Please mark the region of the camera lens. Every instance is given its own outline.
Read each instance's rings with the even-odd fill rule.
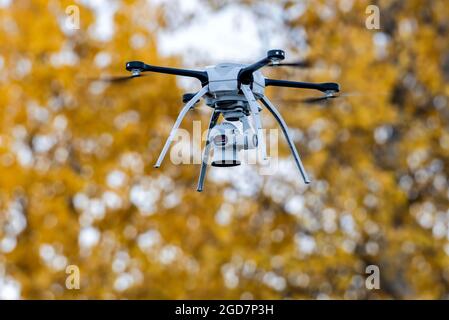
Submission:
[[[227,136],[225,135],[218,135],[214,137],[214,144],[218,146],[223,146],[227,144]]]

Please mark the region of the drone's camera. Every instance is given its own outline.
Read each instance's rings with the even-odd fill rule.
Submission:
[[[214,145],[219,146],[225,146],[227,142],[228,139],[226,135],[224,134],[220,134],[222,135],[216,135],[213,140],[214,144]]]
[[[258,148],[258,142],[257,135],[250,129],[245,130],[243,133],[232,123],[228,121],[224,121],[211,130],[210,141],[213,147],[213,160],[211,164],[212,166],[221,167],[228,167],[240,165],[241,163],[239,156],[241,150],[246,150]]]
[[[218,167],[228,167],[237,166],[241,164],[239,157],[240,150],[242,149],[242,136],[238,128],[233,124],[229,122],[223,122],[211,130],[210,141],[213,147],[213,159],[211,165]]]

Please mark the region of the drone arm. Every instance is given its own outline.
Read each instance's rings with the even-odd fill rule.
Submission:
[[[282,130],[295,160],[295,162],[302,176],[305,183],[308,184],[310,183],[310,180],[301,161],[300,157],[297,151],[292,139],[289,134],[287,126],[281,115],[274,105],[271,103],[269,99],[264,96],[261,98],[262,102],[271,113],[279,124]]]
[[[214,109],[210,121],[207,135],[206,139],[206,143],[203,155],[199,178],[198,182],[197,191],[199,192],[203,191],[204,182],[207,168],[210,150],[210,142],[209,140],[211,129],[215,126],[220,115],[220,112],[219,112]]]
[[[245,84],[250,84],[252,80],[252,74],[256,71],[272,63],[275,63],[285,59],[285,53],[283,50],[275,49],[273,50],[269,50],[266,57],[262,59],[257,62],[246,67],[241,70],[238,77],[240,83]]]
[[[251,82],[252,78],[252,74],[256,71],[271,63],[271,60],[267,57],[259,61],[242,69],[239,74],[239,78],[240,82],[244,84],[248,84]]]
[[[259,105],[258,105],[254,96],[249,86],[250,85],[242,85],[241,88],[249,104],[251,111],[252,116],[254,117],[257,137],[262,153],[262,157],[265,161],[267,157],[266,152],[266,147],[262,130],[262,126],[261,117],[259,111]]]
[[[198,100],[208,92],[208,86],[206,85],[187,103],[185,105],[182,109],[172,129],[168,138],[158,159],[155,166],[156,168],[160,167],[161,164],[175,136],[176,132],[180,125],[183,119],[187,113],[195,104]]]
[[[202,84],[205,85],[208,83],[208,77],[207,72],[203,71],[191,70],[157,66],[149,65],[139,61],[131,61],[126,64],[126,68],[128,71],[132,71],[136,70],[140,72],[151,72],[167,74],[196,78],[201,81]]]
[[[269,79],[265,79],[265,86],[266,86],[288,87],[293,88],[312,89],[321,91],[322,92],[330,91],[339,92],[339,85],[336,83],[317,83],[301,82],[282,80]]]

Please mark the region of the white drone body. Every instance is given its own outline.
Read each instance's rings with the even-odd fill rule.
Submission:
[[[228,94],[231,95],[238,95],[240,91],[239,82],[239,77],[240,71],[249,65],[230,63],[222,63],[215,66],[205,68],[209,79],[209,93],[218,97]],[[265,84],[265,78],[260,70],[258,70],[253,73],[252,92],[257,98],[261,98],[264,94]]]
[[[255,102],[256,99],[260,99],[264,95],[265,83],[265,78],[260,71],[253,72],[253,82],[251,87],[244,90],[252,92],[252,98],[248,99],[240,88],[238,76],[242,69],[248,65],[229,63],[223,63],[215,66],[206,68],[209,80],[209,90],[205,97],[206,104],[211,107],[214,108],[215,112],[221,113],[226,121],[212,128],[209,141],[214,147],[212,166],[235,166],[240,164],[239,155],[240,151],[254,149],[261,145],[262,155],[265,160],[266,152],[260,117],[259,113],[261,109]],[[231,122],[241,121],[243,129],[243,133]],[[251,113],[253,120],[253,126],[248,118]]]

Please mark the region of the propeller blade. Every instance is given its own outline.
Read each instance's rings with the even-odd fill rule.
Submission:
[[[302,99],[274,99],[274,101],[276,101],[288,103],[295,103],[316,104],[325,103],[329,101],[330,99],[343,98],[353,97],[376,96],[382,96],[386,94],[381,92],[376,92],[376,94],[372,94],[356,92],[349,92],[347,93],[339,93],[321,96],[319,97],[314,97]]]
[[[285,66],[290,67],[304,68],[308,68],[312,66],[312,64],[310,61],[304,60],[306,61],[300,61],[288,63],[284,63],[270,64],[267,66],[272,67],[281,67]]]
[[[140,75],[120,76],[115,76],[100,78],[96,78],[88,79],[88,81],[95,82],[115,83],[122,83],[132,79],[146,76],[146,74],[140,74]]]
[[[323,95],[325,96],[307,98],[295,100],[283,100],[283,102],[291,103],[295,103],[314,104],[321,104],[326,102],[330,99],[333,99],[341,97],[340,95]]]
[[[302,103],[311,104],[320,103],[326,101],[333,97],[323,96],[322,97],[308,98],[302,99],[301,101]],[[334,96],[333,98],[335,98]]]
[[[280,103],[300,104],[316,104],[325,102],[325,101],[329,99],[325,97],[315,97],[315,98],[295,99],[272,99],[272,101]]]

